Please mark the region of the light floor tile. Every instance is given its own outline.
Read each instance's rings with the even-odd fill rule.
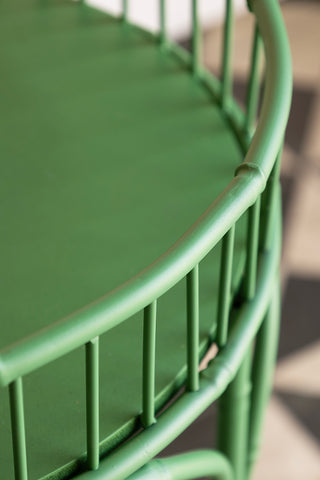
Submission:
[[[288,230],[289,234],[286,237],[286,241],[283,251],[283,262],[286,269],[297,274],[302,274],[305,276],[318,276],[320,271],[320,170],[320,165],[318,166],[316,162],[307,162],[305,158],[301,169],[294,198],[290,208]]]
[[[277,390],[287,391],[293,393],[309,395],[320,395],[320,339],[312,345],[284,358],[278,365],[275,373],[274,384]]]
[[[299,480],[303,479],[308,480],[320,480],[320,446],[312,439],[295,418],[283,405],[278,399],[273,396],[269,404],[266,415],[265,427],[261,452],[260,457],[255,468],[252,480]]]

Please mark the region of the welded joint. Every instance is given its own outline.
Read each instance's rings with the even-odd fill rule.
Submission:
[[[247,174],[249,173],[253,176],[260,186],[261,188],[261,193],[266,188],[267,180],[267,178],[265,174],[261,168],[257,164],[250,162],[243,162],[236,168],[235,175],[236,176],[243,174]]]
[[[232,381],[236,374],[237,370],[232,367],[223,359],[222,359],[218,354],[216,358],[209,362],[207,369],[201,372],[201,376],[207,380],[211,385],[214,384],[218,390],[223,391],[231,381]]]

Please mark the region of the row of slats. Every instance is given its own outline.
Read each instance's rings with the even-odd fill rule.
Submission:
[[[86,343],[86,384],[87,412],[87,464],[89,469],[94,470],[99,467],[99,337]],[[157,303],[156,299],[144,309],[143,353],[143,394],[141,419],[145,428],[151,425],[155,422],[155,359],[156,337],[156,313]],[[187,287],[187,390],[196,391],[199,387],[199,268],[197,264],[186,277]],[[222,348],[227,341],[231,291],[232,267],[235,229],[233,225],[222,240],[221,266],[217,328],[217,344]],[[16,480],[27,480],[27,464],[22,380],[20,377],[9,385],[15,476]],[[231,67],[232,57],[233,15],[232,0],[226,0],[226,13],[223,50],[221,103],[224,108],[232,94],[232,76]],[[249,133],[254,126],[259,95],[259,59],[261,42],[259,33],[256,27],[253,44],[251,68],[247,97],[246,129]],[[259,213],[259,201],[249,211],[248,253],[246,269],[248,273],[245,284],[245,296],[249,299],[254,295],[257,253],[257,233]],[[196,75],[201,65],[201,35],[198,16],[198,0],[191,0],[192,16],[192,69]],[[165,0],[159,0],[160,16],[160,40],[163,45],[166,41]],[[128,11],[128,0],[123,0],[123,20],[127,21]]]

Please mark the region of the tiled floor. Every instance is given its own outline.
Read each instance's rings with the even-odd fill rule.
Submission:
[[[320,474],[320,52],[320,1],[292,0],[281,4],[290,39],[293,59],[294,85],[292,109],[287,131],[283,160],[282,174],[284,219],[283,228],[282,284],[283,290],[282,323],[278,361],[275,377],[273,394],[267,410],[261,453],[253,475],[253,480],[275,479],[280,480],[320,480]],[[234,59],[235,82],[234,89],[237,96],[243,96],[248,66],[247,56],[243,53],[248,51],[251,39],[252,19],[249,14],[237,20]],[[212,433],[205,427],[215,418],[215,408],[211,407],[185,434],[182,441],[193,448],[209,447],[212,443]],[[218,52],[221,45],[221,28],[216,28],[206,33],[204,40],[204,59],[211,70],[219,72]],[[183,445],[178,442],[170,449],[170,453],[183,450]]]
[[[278,364],[275,376],[274,391],[267,413],[262,451],[254,476],[256,480],[275,478],[279,480],[297,479],[320,480],[320,257],[320,56],[319,52],[320,38],[320,1],[291,1],[284,4],[282,8],[289,35],[293,57],[294,89],[292,109],[286,137],[286,143],[282,173],[283,182],[288,188],[284,190],[286,209],[284,219],[284,239],[282,264],[283,310]]]

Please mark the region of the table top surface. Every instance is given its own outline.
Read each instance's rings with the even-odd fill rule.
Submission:
[[[0,60],[1,64],[0,93],[0,154],[2,163],[0,180],[1,324],[0,348],[29,335],[80,308],[123,283],[159,257],[191,226],[230,181],[241,158],[240,148],[226,121],[208,93],[176,59],[156,48],[154,40],[92,9],[69,2],[24,0],[0,3]],[[84,351],[80,349],[26,377],[25,382],[26,425],[30,479],[38,478],[80,456],[85,448]],[[108,437],[141,411],[142,316],[138,315],[101,337],[101,439]],[[156,391],[174,390],[174,379],[185,363],[185,284],[181,283],[159,300],[157,346]],[[219,268],[219,247],[200,264],[201,326],[201,342],[205,340],[214,322]],[[8,468],[5,478],[12,479],[10,431],[7,394],[1,390],[0,469]],[[236,266],[240,262],[245,229],[241,224],[236,236]]]

